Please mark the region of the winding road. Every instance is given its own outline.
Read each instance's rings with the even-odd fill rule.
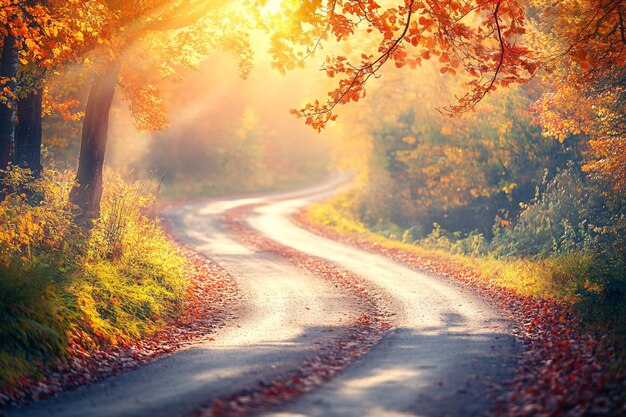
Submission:
[[[445,279],[424,274],[381,256],[329,240],[302,229],[290,221],[290,215],[310,203],[330,196],[342,187],[341,179],[333,179],[319,186],[297,192],[228,199],[212,199],[180,204],[163,213],[181,241],[216,262],[235,278],[242,298],[237,318],[211,336],[214,340],[200,343],[133,371],[29,405],[2,410],[6,416],[175,417],[206,413],[213,400],[237,393],[252,391],[261,384],[294,372],[327,347],[348,337],[351,324],[364,313],[358,296],[345,291],[276,253],[248,244],[233,232],[224,215],[236,208],[246,208],[244,222],[255,233],[278,244],[355,274],[366,283],[368,296],[389,314],[391,328],[375,346],[330,380],[313,390],[263,412],[266,417],[327,417],[482,416],[494,407],[493,396],[504,381],[510,378],[515,364],[516,346],[507,321],[483,300],[462,287]]]

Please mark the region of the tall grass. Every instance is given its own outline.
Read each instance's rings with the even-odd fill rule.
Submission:
[[[73,176],[66,172],[46,171],[41,179],[32,181],[24,171],[12,168],[3,179],[4,197],[0,203],[0,389],[15,385],[24,377],[40,373],[42,363],[61,360],[69,355],[73,348],[90,349],[119,344],[154,331],[179,310],[188,284],[184,274],[185,261],[164,235],[157,219],[150,215],[155,198],[145,192],[140,184],[126,184],[117,174],[107,172],[101,214],[89,232],[73,222],[74,208],[67,202]]]

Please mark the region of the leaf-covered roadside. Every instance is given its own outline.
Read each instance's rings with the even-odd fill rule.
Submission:
[[[47,172],[42,180],[33,183],[22,181],[17,170],[0,206],[0,216],[7,216],[0,225],[0,308],[2,312],[0,331],[0,404],[37,399],[133,368],[204,337],[226,320],[237,296],[235,284],[224,271],[204,258],[173,243],[162,230],[152,211],[153,199],[138,185],[128,186],[115,176],[106,188],[102,214],[89,233],[75,226],[71,220],[71,207],[66,202],[71,182],[66,174]],[[30,184],[18,191],[7,192],[20,184]]]
[[[542,298],[521,294],[513,289],[495,285],[476,268],[472,268],[455,261],[453,257],[441,253],[412,250],[407,246],[369,233],[339,232],[337,228],[316,223],[304,212],[295,217],[299,224],[321,235],[381,254],[420,270],[425,270],[452,279],[477,291],[502,309],[517,326],[516,333],[523,347],[515,379],[508,384],[493,415],[510,417],[555,416],[623,416],[626,411],[626,382],[625,355],[623,349],[615,339],[610,337],[600,328],[591,328],[584,326],[580,315],[575,313],[572,308],[549,297]]]

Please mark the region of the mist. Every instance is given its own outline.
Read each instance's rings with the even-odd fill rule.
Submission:
[[[170,127],[160,132],[137,132],[128,104],[118,94],[111,114],[110,135],[107,164],[142,180],[150,179],[162,182],[166,194],[209,194],[271,189],[313,181],[326,175],[331,158],[331,141],[341,135],[341,129],[333,126],[318,134],[288,111],[301,105],[307,100],[324,95],[331,85],[325,74],[313,66],[296,70],[283,75],[271,68],[269,56],[264,50],[267,41],[260,36],[254,40],[256,54],[252,71],[246,79],[242,79],[237,70],[237,57],[227,53],[215,53],[201,63],[197,71],[188,70],[180,83],[167,83],[160,87],[168,102],[168,116]]]

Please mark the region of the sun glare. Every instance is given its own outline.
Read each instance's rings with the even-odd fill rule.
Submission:
[[[268,0],[263,7],[260,8],[262,16],[266,18],[273,16],[279,13],[282,9],[284,0]]]

